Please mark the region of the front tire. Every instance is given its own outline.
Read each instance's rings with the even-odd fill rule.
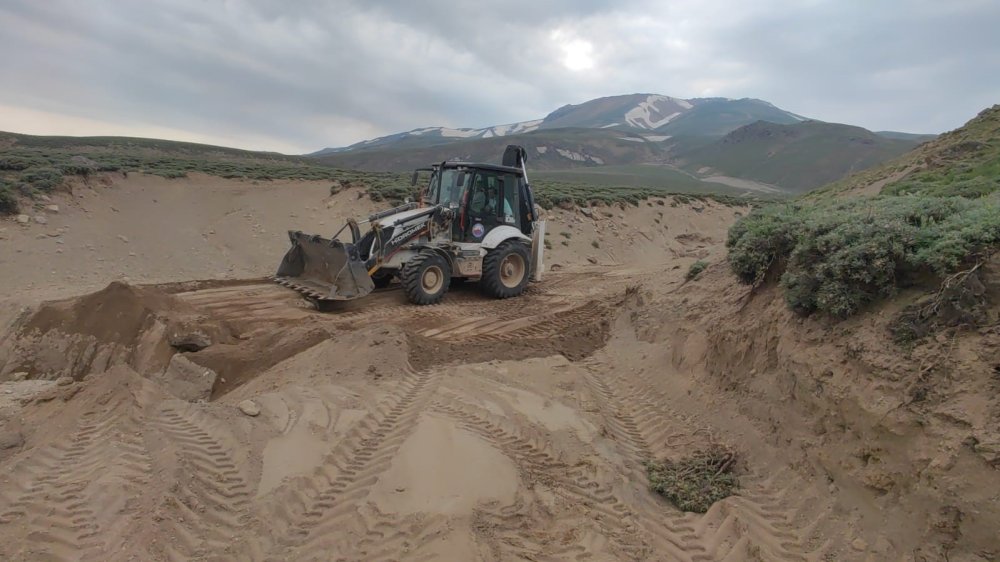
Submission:
[[[482,290],[486,295],[501,299],[517,296],[523,293],[528,283],[530,275],[530,267],[529,250],[522,242],[514,240],[508,240],[489,252],[484,258],[480,286]]]
[[[400,277],[403,288],[410,302],[419,305],[428,305],[440,302],[449,289],[451,278],[451,268],[449,262],[439,254],[434,252],[423,252],[409,260],[403,268]]]

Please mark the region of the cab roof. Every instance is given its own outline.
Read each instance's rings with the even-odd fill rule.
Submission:
[[[488,170],[514,174],[519,176],[523,176],[523,170],[518,167],[512,167],[489,163],[479,163],[459,161],[447,161],[433,165],[435,167],[442,167],[446,169],[453,168],[467,168]]]

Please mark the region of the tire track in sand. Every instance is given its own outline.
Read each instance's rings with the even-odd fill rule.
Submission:
[[[278,489],[273,495],[276,499],[275,513],[263,518],[268,526],[255,536],[248,548],[250,556],[267,553],[267,559],[327,559],[331,550],[356,551],[366,536],[378,529],[356,528],[364,522],[357,518],[358,509],[381,473],[388,468],[398,449],[416,427],[416,419],[424,409],[436,384],[437,372],[432,370],[417,372],[407,369],[404,379],[396,383],[397,391],[381,401],[374,410],[354,425],[345,437],[328,455],[312,475],[295,479]],[[352,536],[344,533],[345,529],[354,527],[358,532]],[[409,539],[401,533],[392,540],[403,542]],[[391,548],[392,544],[384,543],[380,547]]]
[[[176,496],[168,499],[172,514],[162,522],[171,540],[162,547],[167,558],[171,560],[183,560],[231,551],[239,542],[238,537],[250,518],[250,487],[220,435],[216,422],[200,416],[194,407],[178,400],[171,400],[162,406],[155,422],[157,427],[177,449],[180,465],[178,472]]]
[[[702,561],[754,555],[777,561],[821,560],[830,543],[816,544],[811,538],[823,519],[823,513],[810,517],[806,504],[811,498],[794,498],[788,491],[793,484],[790,473],[785,473],[781,479],[741,478],[744,489],[741,494],[718,502],[705,514],[670,515],[662,502],[640,499],[636,506],[645,512],[645,528],[659,538],[666,539],[681,550],[673,554],[680,560]],[[666,452],[682,450],[712,439],[713,433],[709,428],[680,415],[666,405],[671,400],[656,388],[650,374],[628,377],[593,360],[584,362],[586,380],[599,402],[601,412],[626,458],[630,459],[635,478],[647,482],[643,463]],[[801,519],[807,521],[803,526],[792,522]]]
[[[437,396],[432,408],[456,421],[459,426],[480,436],[492,443],[515,462],[530,487],[537,483],[551,488],[553,492],[564,499],[567,505],[584,508],[587,519],[595,523],[601,535],[614,545],[614,549],[631,559],[644,559],[649,553],[649,547],[635,533],[630,510],[618,499],[610,488],[591,475],[586,465],[571,466],[559,460],[542,438],[529,436],[491,413],[449,394]],[[501,558],[513,556],[540,559],[553,555],[545,543],[524,547],[526,514],[515,507],[498,512],[480,511],[480,517],[485,518],[493,533],[505,534],[509,540],[492,540],[493,547],[503,551]],[[547,531],[539,528],[546,525],[542,517],[529,517],[531,534]],[[562,544],[562,553],[580,553],[587,550],[586,545]]]
[[[529,314],[513,318],[506,311],[492,316],[483,316],[479,311],[477,316],[451,322],[443,326],[419,331],[420,335],[434,339],[448,341],[471,341],[507,342],[528,339],[539,339],[550,338],[565,332],[571,328],[592,323],[606,314],[607,309],[597,301],[589,301],[581,305],[565,307],[561,310],[539,314]]]
[[[120,547],[120,529],[131,521],[130,514],[120,512],[123,505],[141,491],[151,472],[151,464],[143,443],[136,441],[142,418],[132,406],[120,398],[110,404],[86,412],[81,416],[76,430],[67,437],[36,451],[11,471],[12,485],[21,492],[16,500],[7,503],[0,513],[0,525],[22,525],[24,543],[5,545],[4,550],[20,545],[21,553],[31,559],[70,560],[105,560]],[[13,552],[4,552],[6,559],[14,559]],[[91,506],[103,506],[98,514]],[[12,487],[7,486],[5,497]]]

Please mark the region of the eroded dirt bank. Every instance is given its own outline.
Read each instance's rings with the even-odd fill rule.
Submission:
[[[1000,385],[1000,333],[995,322],[1000,310],[1000,270],[995,259],[981,270],[987,303],[986,323],[978,327],[961,326],[932,333],[912,347],[893,343],[889,327],[903,309],[922,296],[908,293],[864,316],[843,322],[799,318],[789,311],[775,286],[750,289],[734,284],[724,265],[713,266],[694,284],[688,285],[663,302],[662,311],[644,318],[643,338],[670,346],[670,374],[663,382],[711,402],[721,396],[734,415],[719,423],[731,429],[749,418],[769,443],[783,449],[787,461],[818,484],[827,486],[836,506],[880,559],[951,560],[992,560],[1000,556]]]

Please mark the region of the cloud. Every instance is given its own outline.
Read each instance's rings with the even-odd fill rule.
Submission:
[[[477,127],[537,118],[562,105],[620,93],[653,92],[682,97],[708,96],[759,97],[798,114],[877,129],[936,132],[956,127],[996,100],[1000,87],[1000,45],[993,37],[1000,5],[989,1],[870,3],[810,0],[802,2],[588,0],[461,2],[225,0],[147,0],[143,2],[4,0],[0,5],[0,128],[23,132],[84,134],[88,122],[96,132],[177,138],[251,148],[303,152],[424,126]]]

